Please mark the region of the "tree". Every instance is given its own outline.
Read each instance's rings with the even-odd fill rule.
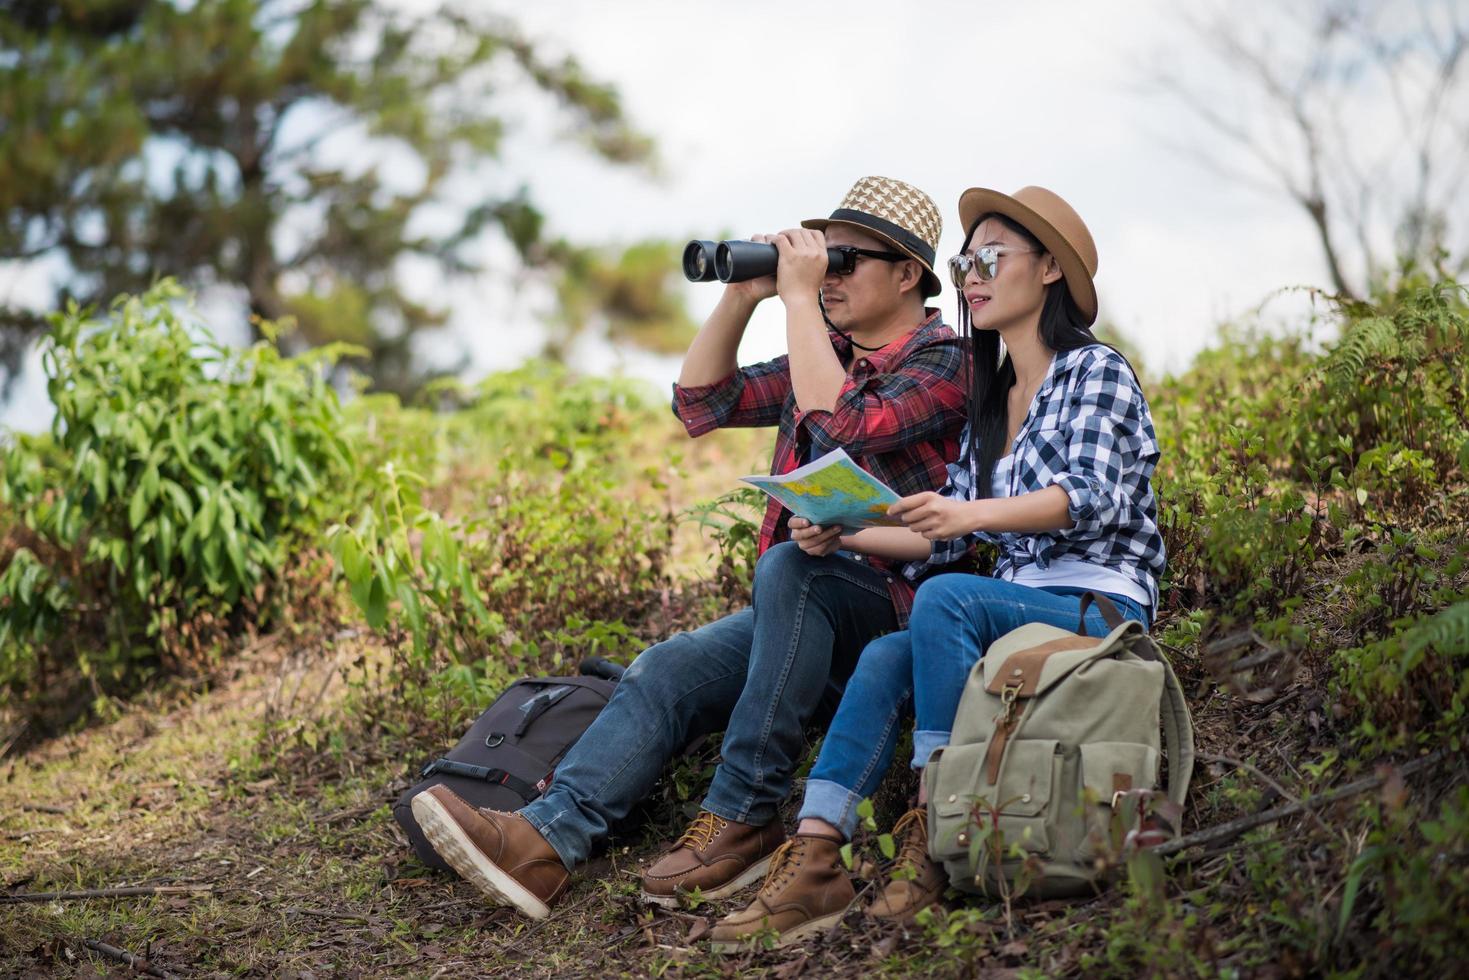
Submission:
[[[1203,48],[1203,60],[1191,48],[1187,67],[1165,62],[1153,72],[1154,81],[1191,109],[1212,139],[1186,148],[1204,165],[1224,177],[1276,196],[1283,192],[1311,222],[1335,290],[1352,298],[1385,286],[1393,275],[1414,267],[1448,274],[1451,255],[1465,256],[1469,235],[1461,203],[1469,165],[1469,67],[1469,12],[1456,0],[1327,0],[1282,4],[1206,1],[1184,8],[1185,23]],[[1222,77],[1228,85],[1210,89],[1209,78]],[[1219,143],[1239,152],[1221,156]]]
[[[437,274],[450,278],[486,272],[475,253],[483,235],[498,233],[512,245],[521,267],[555,271],[583,254],[569,242],[549,240],[528,189],[488,193],[484,187],[508,183],[495,169],[508,127],[496,97],[508,88],[529,88],[554,100],[570,125],[567,135],[610,164],[653,169],[652,141],[629,125],[615,91],[587,77],[574,59],[545,59],[510,23],[456,3],[428,15],[408,13],[385,0],[0,0],[0,260],[63,256],[70,270],[57,294],[96,303],[170,274],[195,287],[237,286],[254,317],[296,317],[304,343],[346,340],[366,346],[377,386],[403,392],[417,384],[411,342],[417,331],[444,323],[448,310],[405,292],[400,269],[424,259]],[[0,307],[0,340],[11,369],[42,323],[33,312]],[[330,163],[321,151],[346,133],[363,149],[348,163]]]

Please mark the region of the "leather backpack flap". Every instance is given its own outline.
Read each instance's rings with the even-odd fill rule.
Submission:
[[[991,694],[1002,695],[1005,688],[1018,686],[1017,697],[1033,697],[1043,693],[1079,667],[1092,661],[1107,657],[1139,658],[1132,652],[1134,647],[1150,643],[1146,638],[1146,628],[1138,621],[1126,621],[1101,638],[1084,636],[1044,624],[1031,624],[1015,630],[996,641],[981,659],[985,688]]]

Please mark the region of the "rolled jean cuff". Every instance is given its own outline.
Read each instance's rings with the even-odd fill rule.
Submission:
[[[585,854],[580,854],[566,842],[558,842],[553,826],[555,822],[554,816],[549,822],[544,820],[533,808],[536,804],[545,801],[544,797],[517,812],[528,821],[547,842],[557,854],[565,868],[569,871],[574,870],[575,866],[588,856]]]
[[[820,819],[837,828],[847,840],[852,840],[858,820],[857,808],[864,797],[837,783],[826,780],[808,779],[802,805],[796,821],[807,819]]]
[[[929,731],[919,730],[914,732],[913,741],[914,752],[911,767],[916,770],[921,770],[926,766],[934,750],[948,745],[951,737],[951,731]]]

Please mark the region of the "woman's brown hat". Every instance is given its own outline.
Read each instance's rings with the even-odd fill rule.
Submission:
[[[912,185],[887,177],[869,176],[856,181],[836,210],[826,219],[808,219],[801,222],[802,227],[821,231],[832,224],[845,224],[877,237],[920,263],[924,270],[921,286],[925,298],[937,295],[941,289],[940,281],[934,270],[936,251],[942,228],[940,210],[929,196]]]
[[[1027,186],[1010,195],[986,188],[970,188],[961,195],[959,206],[961,224],[967,237],[979,218],[988,214],[1000,214],[1013,220],[1032,233],[1057,260],[1071,295],[1089,325],[1095,321],[1098,311],[1097,294],[1093,280],[1098,266],[1097,250],[1091,234],[1078,214],[1066,201],[1051,191],[1037,186]]]

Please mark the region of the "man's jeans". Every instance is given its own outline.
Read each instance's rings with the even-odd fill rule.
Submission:
[[[904,710],[911,696],[916,716],[912,768],[921,769],[936,748],[947,745],[962,692],[971,669],[993,641],[1023,624],[1040,622],[1071,630],[1077,629],[1082,588],[1035,588],[972,574],[946,574],[924,581],[917,593],[908,630],[879,637],[864,650],[846,689],[808,781],[799,819],[818,818],[839,829],[849,840],[856,828],[856,806],[875,791],[892,761]],[[1108,593],[1124,618],[1150,623],[1148,612],[1131,599]],[[1086,620],[1088,634],[1103,637],[1108,631],[1101,612],[1093,605]]]
[[[885,573],[844,557],[810,558],[789,542],[768,549],[756,566],[751,607],[646,649],[629,667],[608,704],[558,766],[547,794],[519,811],[544,835],[569,869],[587,858],[595,842],[647,795],[670,758],[694,737],[723,730],[722,759],[702,807],[728,820],[761,826],[776,817],[804,748],[804,729],[825,705],[828,718],[867,641],[898,626]]]

